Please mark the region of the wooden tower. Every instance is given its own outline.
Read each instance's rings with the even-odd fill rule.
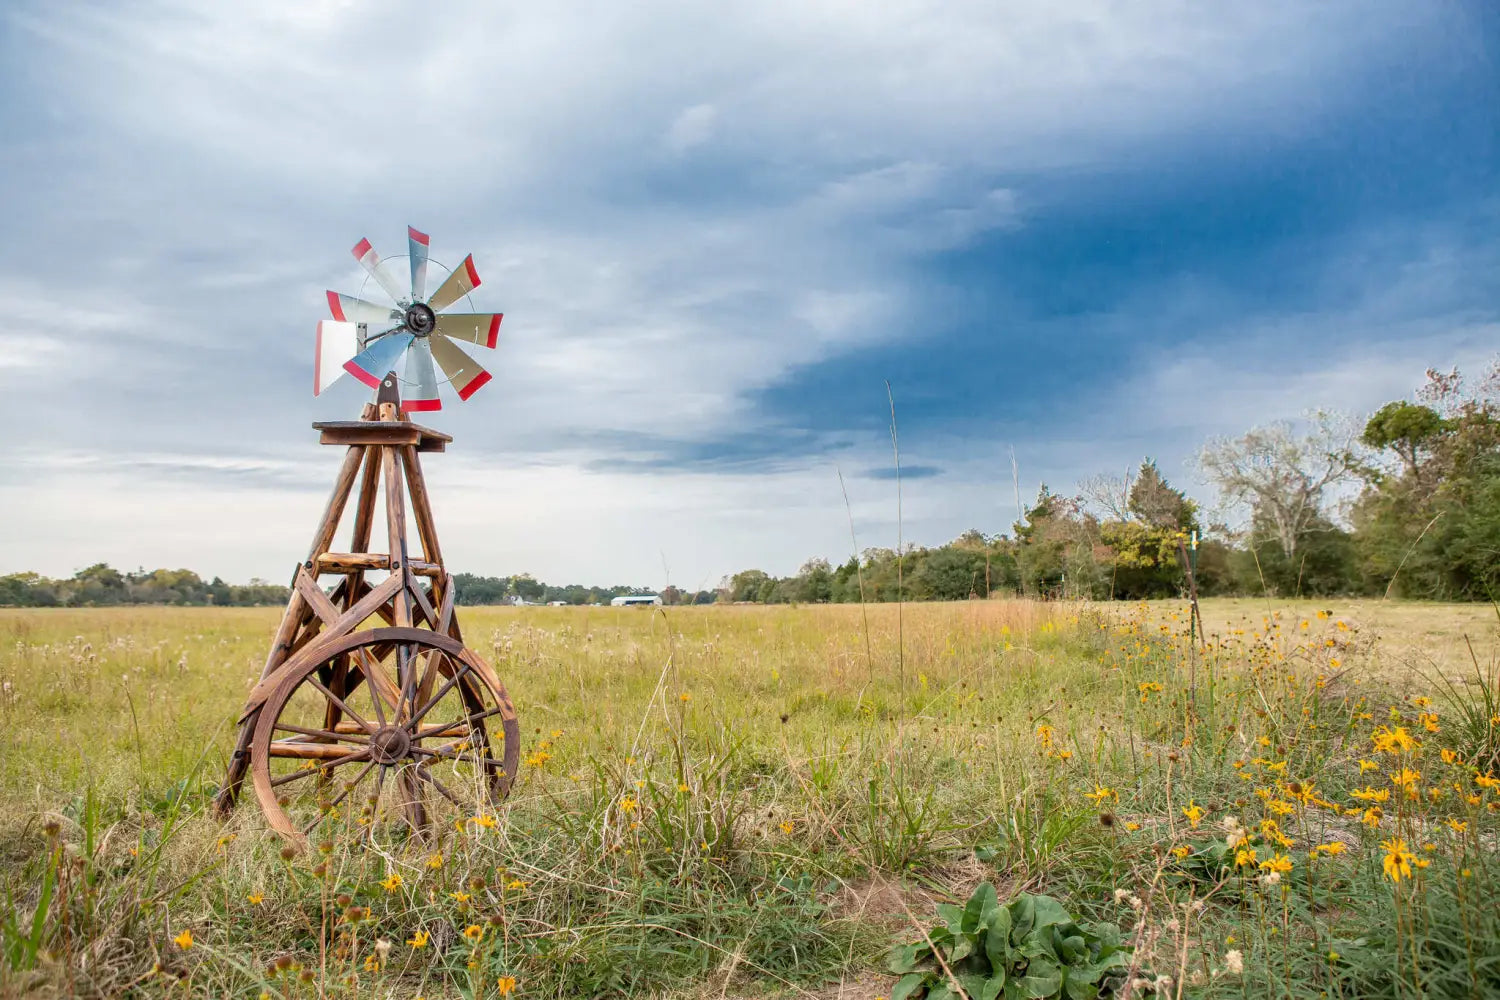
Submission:
[[[461,822],[481,814],[509,792],[519,761],[519,726],[506,689],[490,665],[466,646],[454,610],[454,580],[445,569],[420,462],[422,452],[443,452],[451,437],[409,421],[402,412],[397,379],[391,372],[357,421],[314,423],[323,444],[347,448],[335,484],[305,559],[295,569],[291,596],[263,667],[239,720],[238,736],[215,807],[222,817],[233,809],[248,773],[269,825],[298,846],[314,829],[376,831],[390,824],[423,837],[446,812]],[[332,549],[357,482],[358,490],[347,549]],[[377,537],[377,498],[383,511],[384,551],[370,551]],[[418,548],[408,538],[408,509],[416,528]]]

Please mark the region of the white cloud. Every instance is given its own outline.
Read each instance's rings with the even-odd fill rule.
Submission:
[[[717,119],[717,109],[711,104],[698,104],[684,110],[676,117],[668,131],[666,138],[667,147],[675,153],[681,154],[708,141],[713,135]]]

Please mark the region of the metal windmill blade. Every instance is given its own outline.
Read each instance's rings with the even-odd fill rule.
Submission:
[[[408,226],[410,290],[404,292],[368,239],[361,240],[352,251],[366,272],[395,302],[394,308],[329,290],[327,299],[332,320],[319,323],[313,391],[319,395],[346,372],[374,389],[388,373],[401,372],[403,408],[411,412],[441,409],[440,386],[446,380],[464,401],[491,379],[490,374],[454,343],[459,341],[491,349],[497,345],[502,313],[442,313],[482,284],[471,254],[449,273],[431,297],[426,296],[429,236]],[[445,376],[440,381],[433,363]]]

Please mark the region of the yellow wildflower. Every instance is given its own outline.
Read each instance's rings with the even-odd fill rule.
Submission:
[[[247,895],[247,899],[251,905],[260,905],[264,900],[263,894],[256,892],[252,892]]]
[[[430,936],[428,931],[422,930],[416,930],[413,935],[406,943],[413,948],[418,949],[426,947],[429,943]]]
[[[497,988],[499,996],[504,997],[508,996],[515,991],[517,984],[515,976],[501,976],[497,982]]]
[[[481,940],[484,934],[484,928],[477,924],[470,924],[463,932],[463,936],[468,939],[475,942]]]
[[[1260,863],[1259,868],[1280,874],[1284,874],[1292,870],[1293,864],[1289,856],[1277,852],[1270,858]]]
[[[1372,735],[1372,740],[1377,751],[1393,754],[1399,754],[1409,752],[1418,745],[1403,726],[1398,726],[1393,729],[1389,727],[1383,726],[1376,729]]]
[[[193,947],[194,939],[190,929],[184,929],[181,933],[173,938],[173,942],[182,950],[187,950]]]
[[[1385,875],[1395,882],[1399,882],[1402,878],[1411,878],[1411,862],[1415,860],[1415,856],[1408,849],[1404,839],[1395,838],[1382,842],[1382,848],[1387,852],[1383,862],[1383,867]]]
[[[379,884],[388,892],[394,893],[399,890],[402,884],[402,879],[399,873],[391,872]]]
[[[1202,807],[1196,805],[1194,801],[1190,798],[1189,805],[1181,810],[1182,814],[1187,818],[1194,829],[1198,827],[1204,815],[1204,811]]]

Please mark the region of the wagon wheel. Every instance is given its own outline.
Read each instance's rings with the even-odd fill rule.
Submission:
[[[423,837],[436,822],[447,826],[481,813],[507,795],[518,769],[520,728],[506,690],[491,668],[458,640],[423,629],[397,627],[368,630],[310,645],[287,662],[259,711],[251,748],[253,783],[262,808],[273,828],[299,845],[313,830],[362,831],[393,822]]]

